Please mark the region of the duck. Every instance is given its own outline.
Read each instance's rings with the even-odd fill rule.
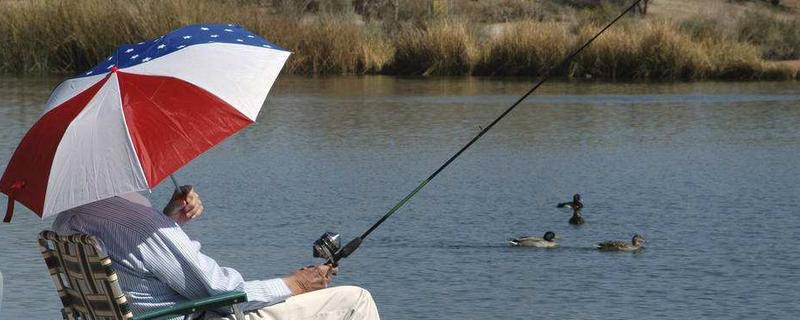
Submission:
[[[641,235],[635,234],[632,239],[630,244],[623,241],[608,241],[596,244],[595,247],[601,251],[633,251],[640,250],[645,240]]]
[[[570,202],[557,203],[557,208],[583,209],[583,206],[580,194],[575,194],[574,196],[573,194],[573,200]]]
[[[584,224],[585,220],[583,218],[581,214],[581,210],[579,209],[574,209],[573,214],[569,221],[570,224],[575,225],[580,225]]]
[[[557,238],[555,233],[551,231],[547,231],[542,238],[530,236],[525,236],[509,239],[509,244],[512,246],[528,247],[547,248],[556,248],[559,244],[555,241]]]

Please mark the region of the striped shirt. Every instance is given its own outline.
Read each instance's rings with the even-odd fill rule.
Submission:
[[[177,223],[151,206],[145,197],[135,192],[94,202],[60,213],[53,224],[54,231],[63,234],[82,233],[96,236],[101,241],[104,252],[108,254],[118,275],[120,287],[125,293],[134,314],[173,305],[181,302],[233,291],[244,291],[250,301],[242,306],[245,311],[253,310],[285,300],[292,293],[281,278],[267,280],[245,281],[235,269],[219,266],[215,260],[203,254],[199,242],[191,240]]]

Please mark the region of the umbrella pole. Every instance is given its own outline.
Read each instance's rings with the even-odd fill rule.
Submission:
[[[180,186],[179,185],[174,175],[170,175],[171,180],[173,183],[177,192],[181,192]]]

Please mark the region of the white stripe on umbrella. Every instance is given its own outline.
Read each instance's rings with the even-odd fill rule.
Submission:
[[[0,191],[9,195],[8,207],[5,222],[10,221],[14,198],[41,216],[43,210],[48,178],[53,158],[63,135],[72,121],[84,108],[106,82],[106,77],[89,88],[42,115],[42,116],[25,135],[12,156],[0,181]]]
[[[137,191],[147,190],[148,186],[132,145],[123,113],[118,76],[114,72],[100,90],[70,124],[61,140],[54,157],[50,173],[42,218],[53,215],[67,208],[75,207],[119,194]]]
[[[45,113],[54,108],[61,105],[68,100],[74,97],[105,78],[108,74],[101,74],[96,76],[77,78],[69,79],[61,83],[51,94],[42,113]]]
[[[271,88],[290,52],[276,49],[224,43],[211,43],[191,46],[154,60],[121,70],[133,74],[167,76],[177,78],[202,88],[212,93],[238,110],[254,122],[270,90],[262,88]],[[253,72],[253,70],[263,70],[263,72]],[[260,92],[257,95],[251,92]]]

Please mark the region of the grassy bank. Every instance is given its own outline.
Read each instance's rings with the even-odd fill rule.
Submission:
[[[540,75],[593,33],[619,9],[619,5],[577,6],[569,1],[498,0],[453,2],[445,13],[431,11],[427,1],[400,1],[401,7],[353,7],[350,0],[320,1],[312,8],[290,0],[268,1],[156,0],[144,1],[100,0],[53,1],[49,0],[0,0],[0,72],[13,73],[59,72],[70,73],[88,68],[107,55],[118,44],[135,42],[154,37],[186,24],[203,22],[238,23],[295,52],[285,68],[287,72],[302,74],[360,74],[534,76]],[[707,1],[722,6],[709,9],[716,14],[670,12],[666,6],[685,7],[679,0],[660,0],[651,5],[651,15],[627,17],[599,39],[567,68],[556,71],[563,77],[603,79],[703,80],[708,79],[800,79],[799,64],[781,61],[800,59],[800,19],[794,7],[773,7],[765,2]]]

